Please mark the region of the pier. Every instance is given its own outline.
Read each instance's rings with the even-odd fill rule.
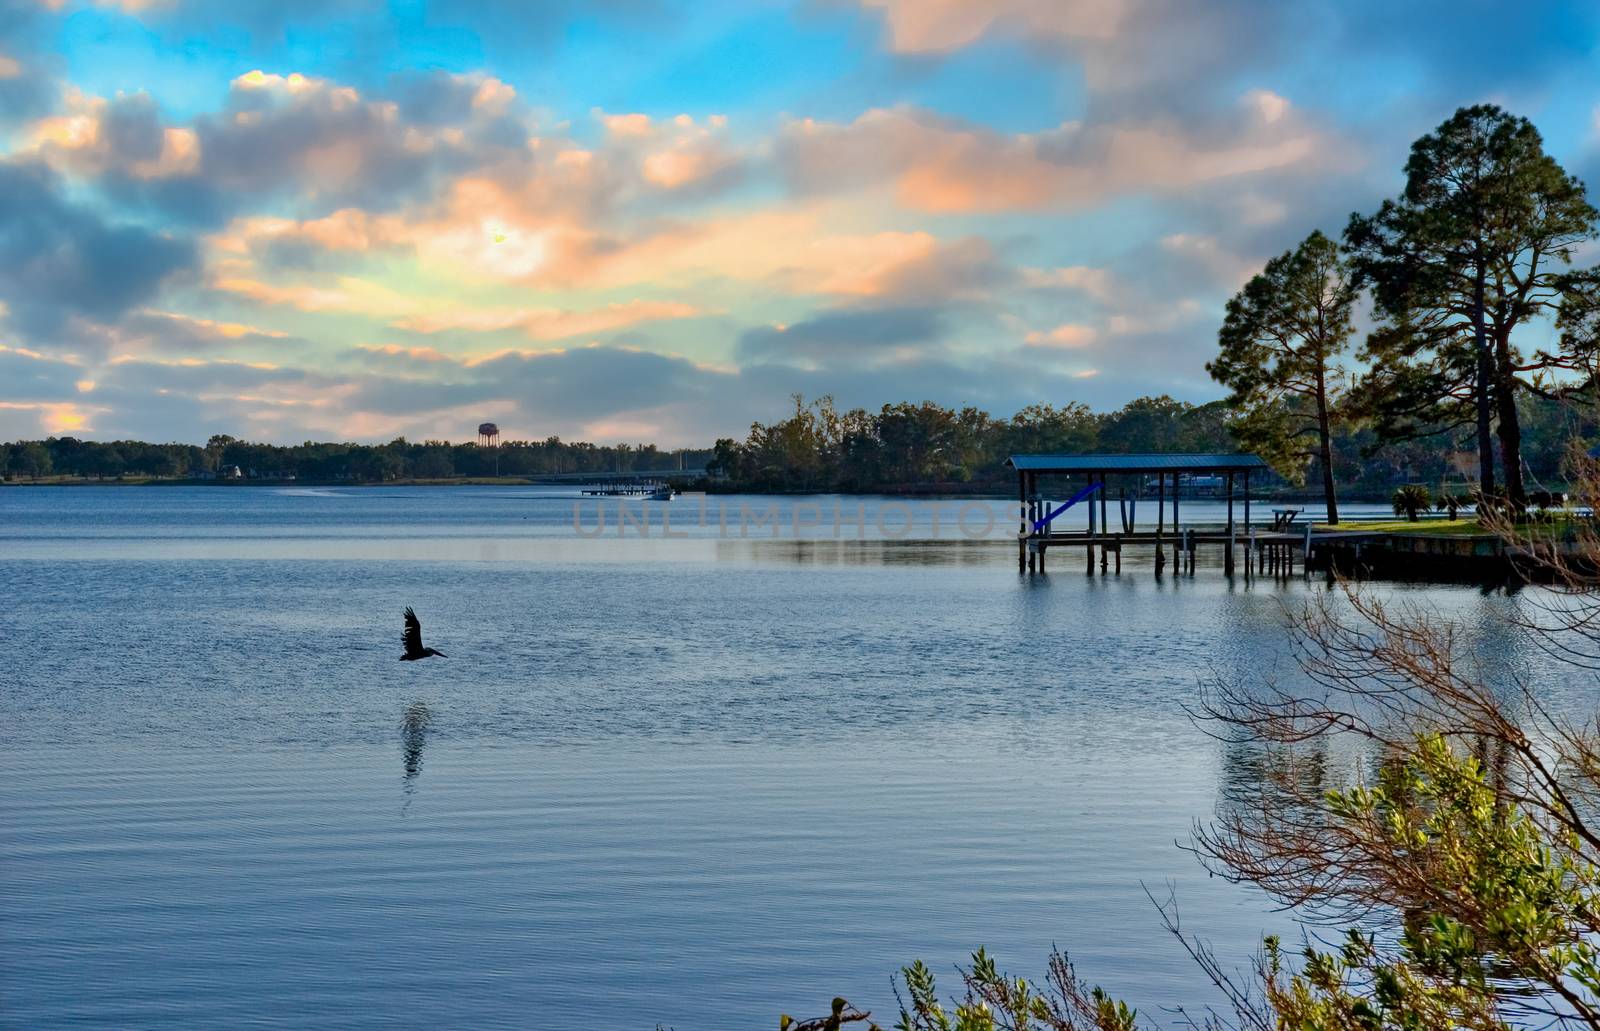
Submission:
[[[1083,548],[1087,574],[1120,572],[1124,548],[1152,548],[1158,576],[1171,564],[1177,574],[1194,574],[1197,551],[1213,547],[1221,553],[1224,574],[1285,576],[1314,569],[1490,582],[1511,575],[1520,556],[1495,534],[1430,534],[1424,522],[1411,531],[1317,528],[1295,508],[1271,508],[1264,526],[1254,520],[1249,492],[1250,476],[1267,468],[1265,461],[1252,454],[1025,454],[1008,457],[1007,466],[1017,471],[1019,504],[1018,573],[1044,573],[1051,548]],[[1184,525],[1181,505],[1187,480],[1191,500],[1202,491],[1208,501],[1226,501],[1226,519],[1222,524]],[[1068,511],[1087,507],[1087,529],[1065,530],[1048,519],[1055,510],[1043,488],[1058,484],[1060,501],[1094,489]],[[1155,528],[1135,525],[1139,502],[1156,504]],[[1113,498],[1111,476],[1121,481]]]
[[[1253,454],[1144,453],[1140,454],[1025,454],[1008,457],[1006,465],[1017,471],[1021,518],[1018,543],[1018,573],[1044,572],[1051,548],[1082,548],[1088,573],[1121,571],[1122,551],[1129,546],[1153,548],[1156,572],[1161,574],[1170,559],[1176,572],[1193,574],[1198,550],[1219,548],[1225,575],[1234,575],[1241,561],[1245,575],[1290,575],[1298,564],[1303,571],[1322,545],[1359,556],[1364,541],[1388,535],[1313,529],[1309,521],[1296,525],[1297,509],[1275,509],[1268,524],[1259,527],[1253,519],[1249,489],[1251,476],[1268,468],[1266,461]],[[1094,489],[1080,504],[1087,508],[1087,530],[1060,530],[1049,519],[1053,509],[1042,489],[1051,480],[1063,485],[1062,498],[1080,493],[1079,483]],[[1226,501],[1226,521],[1221,525],[1183,525],[1181,503],[1187,481],[1191,498],[1202,491],[1208,500]],[[1157,517],[1154,529],[1135,527],[1139,501],[1155,502]],[[1116,498],[1111,497],[1110,476],[1120,480]],[[1136,485],[1131,497],[1126,485],[1130,478]]]

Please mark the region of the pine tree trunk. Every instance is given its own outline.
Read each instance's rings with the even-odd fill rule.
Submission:
[[[1487,497],[1495,492],[1494,458],[1494,442],[1491,430],[1491,400],[1490,391],[1493,378],[1493,368],[1485,326],[1485,271],[1480,261],[1476,273],[1474,289],[1473,318],[1474,342],[1477,363],[1476,367],[1475,394],[1481,492]]]
[[[1525,507],[1526,497],[1520,459],[1521,432],[1520,421],[1516,407],[1516,393],[1517,385],[1512,365],[1507,331],[1497,331],[1495,340],[1496,378],[1496,404],[1499,436],[1507,499],[1519,512]]]
[[[1339,522],[1332,459],[1330,423],[1328,408],[1324,371],[1319,369],[1317,375],[1317,393],[1319,444],[1319,456],[1322,468],[1322,475],[1328,524],[1336,526]]]

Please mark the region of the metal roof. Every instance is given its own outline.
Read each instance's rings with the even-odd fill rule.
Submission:
[[[1217,453],[1136,453],[1132,454],[1026,454],[1010,456],[1005,464],[1021,471],[1046,472],[1159,472],[1242,471],[1268,468],[1267,463],[1257,455],[1240,453],[1231,454]]]

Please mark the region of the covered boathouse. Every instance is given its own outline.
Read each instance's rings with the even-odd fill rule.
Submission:
[[[1093,573],[1097,547],[1103,570],[1113,554],[1120,573],[1122,546],[1126,543],[1152,543],[1158,572],[1164,567],[1166,540],[1174,544],[1174,562],[1181,563],[1186,553],[1192,573],[1194,546],[1199,543],[1223,544],[1225,573],[1232,576],[1240,527],[1235,524],[1235,481],[1243,488],[1243,529],[1248,538],[1251,529],[1249,487],[1251,473],[1268,470],[1267,462],[1253,454],[1136,453],[1132,454],[1022,454],[1010,456],[1005,464],[1018,472],[1020,513],[1018,552],[1019,572],[1044,571],[1046,553],[1051,545],[1085,546],[1088,572]],[[1180,529],[1180,477],[1219,476],[1227,504],[1227,524],[1218,530]],[[1115,531],[1110,522],[1107,476],[1136,477],[1135,503],[1153,478],[1156,486],[1157,518],[1154,532],[1135,530],[1134,509],[1123,486],[1117,503],[1120,525]],[[1067,477],[1054,494],[1063,502],[1083,490],[1099,486],[1082,501],[1088,506],[1088,531],[1057,530],[1049,520],[1052,510],[1041,491],[1041,478]],[[1167,498],[1169,476],[1171,483],[1171,519],[1168,533]]]

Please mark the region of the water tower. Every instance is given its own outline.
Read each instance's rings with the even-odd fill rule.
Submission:
[[[497,425],[492,422],[484,422],[479,425],[477,431],[477,442],[479,446],[494,449],[495,469],[494,475],[498,478],[498,445],[500,432]]]

